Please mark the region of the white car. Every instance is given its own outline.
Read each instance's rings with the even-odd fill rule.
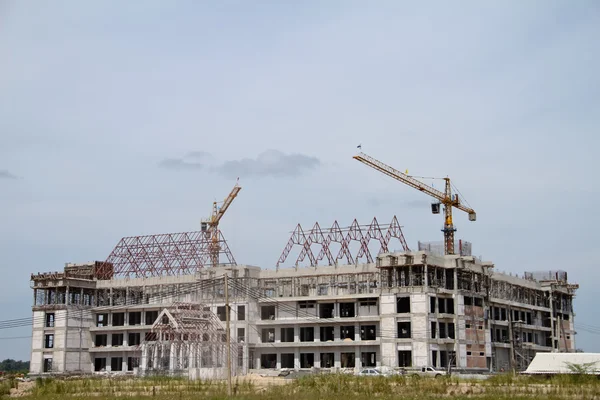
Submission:
[[[367,368],[363,369],[356,375],[361,376],[383,376],[383,374],[379,371],[373,368]]]

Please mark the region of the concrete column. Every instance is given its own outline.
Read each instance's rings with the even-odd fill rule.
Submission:
[[[213,344],[211,345],[212,361],[212,366],[216,366],[220,356],[222,353],[220,348],[221,347],[215,344]]]
[[[146,369],[147,364],[148,352],[147,345],[143,344],[145,345],[142,345],[142,353],[140,365],[140,370],[145,371]]]
[[[359,346],[355,346],[355,370],[359,371],[362,367],[361,360],[361,353],[360,348]]]
[[[177,350],[174,343],[172,343],[170,344],[169,353],[169,359],[170,357],[169,364],[169,368],[171,371],[175,369],[176,358],[176,354]]]
[[[294,353],[294,367],[295,369],[299,369],[300,367],[300,350],[297,348],[295,348]]]
[[[152,357],[152,365],[154,369],[158,369],[158,346],[155,346],[154,348],[155,352],[154,350]]]
[[[179,345],[175,347],[175,367],[181,366],[182,368],[184,364],[183,359],[183,343],[179,343]]]
[[[190,344],[188,348],[188,355],[187,353],[188,361],[188,369],[195,368],[196,368],[195,360],[194,355],[195,355],[196,347],[194,344]]]
[[[274,327],[274,339],[275,343],[280,343],[281,341],[281,329],[280,327],[276,327],[275,329]],[[234,336],[232,333],[231,338],[237,338],[237,335]]]

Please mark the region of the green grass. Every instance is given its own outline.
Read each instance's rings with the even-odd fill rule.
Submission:
[[[450,397],[454,399],[465,399],[469,398],[510,400],[533,399],[553,400],[567,398],[577,399],[600,398],[600,380],[590,376],[559,376],[548,379],[541,377],[526,377],[504,374],[495,376],[485,381],[460,380],[455,377],[449,378],[418,378],[397,376],[393,377],[357,377],[349,375],[320,375],[308,376],[284,385],[257,386],[242,378],[234,382],[235,399],[244,400],[330,400],[337,399],[350,400],[437,399],[441,397]],[[201,399],[214,400],[227,398],[226,384],[221,381],[192,381],[182,378],[158,377],[136,379],[111,377],[111,379],[92,378],[72,380],[38,379],[30,395],[29,399],[86,399],[95,398],[101,400],[110,398],[135,399]],[[5,380],[1,387],[0,395],[9,393],[11,383]]]

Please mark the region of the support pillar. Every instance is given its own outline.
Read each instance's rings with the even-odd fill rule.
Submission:
[[[191,368],[196,368],[196,366],[194,362],[194,354],[196,349],[196,345],[194,343],[190,343],[188,346],[188,355],[187,353],[188,361],[188,370],[193,369]]]
[[[295,369],[299,369],[300,367],[300,351],[297,347],[294,351],[294,367]]]
[[[158,355],[159,346],[157,345],[155,346],[154,347],[154,351],[152,355],[152,361],[153,369],[157,370],[158,368],[158,359],[159,353]],[[161,349],[162,351],[162,348]]]
[[[175,370],[176,364],[175,366],[176,358],[176,352],[177,350],[175,346],[175,343],[171,343],[169,347],[169,370],[171,371]]]
[[[148,355],[148,349],[146,344],[143,344],[142,347],[142,353],[140,365],[139,367],[141,371],[145,371],[147,369]]]

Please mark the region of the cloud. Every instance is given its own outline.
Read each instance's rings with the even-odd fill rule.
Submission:
[[[308,170],[313,169],[321,164],[318,158],[299,154],[286,154],[277,150],[268,150],[258,155],[257,159],[244,158],[240,160],[227,161],[213,170],[226,177],[255,176],[292,177],[298,176]]]
[[[195,170],[202,169],[208,166],[211,162],[212,156],[208,153],[200,151],[188,152],[184,157],[180,158],[169,158],[162,160],[159,164],[160,167],[169,169],[190,170]]]
[[[0,179],[18,179],[18,177],[7,170],[0,170]]]
[[[286,154],[277,150],[268,150],[258,155],[255,159],[249,158],[244,158],[240,160],[232,160],[226,161],[220,164],[214,163],[212,156],[210,154],[202,152],[192,152],[181,158],[170,158],[162,160],[158,165],[164,168],[184,170],[206,170],[213,173],[216,173],[228,178],[245,177],[262,177],[266,176],[281,177],[295,177],[300,175],[306,171],[314,168],[320,165],[320,160],[315,157],[308,156],[301,154]]]

